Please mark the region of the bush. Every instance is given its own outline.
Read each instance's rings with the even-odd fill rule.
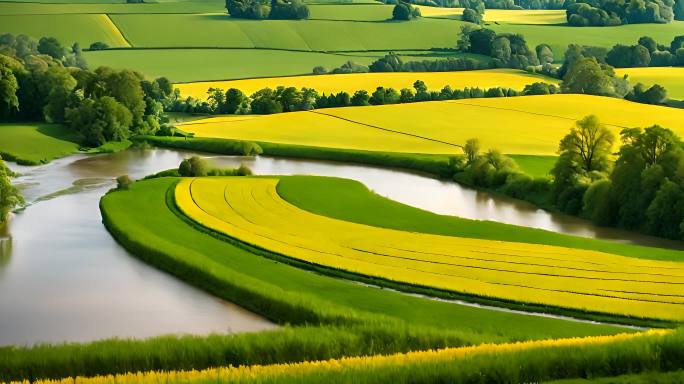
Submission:
[[[186,177],[190,177],[207,176],[211,168],[206,160],[197,156],[194,156],[190,158],[183,160],[179,166],[178,173],[182,176]]]
[[[116,178],[117,185],[117,189],[122,190],[127,190],[129,187],[133,182],[133,180],[127,175],[123,175]]]
[[[105,43],[101,42],[93,42],[89,47],[90,50],[101,50],[109,48],[109,45]]]

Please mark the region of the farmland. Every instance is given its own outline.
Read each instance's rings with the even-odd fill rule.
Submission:
[[[621,76],[626,75],[634,83],[642,83],[648,86],[655,84],[659,84],[667,89],[669,97],[673,99],[684,99],[684,68],[675,67],[667,68],[652,67],[650,68],[631,68],[617,69],[616,73]]]
[[[531,155],[556,155],[558,142],[574,121],[589,113],[599,115],[616,133],[624,127],[642,127],[658,123],[682,134],[680,122],[684,119],[684,110],[633,103],[623,100],[582,95],[550,95],[507,98],[477,99],[365,107],[333,108],[310,112],[299,112],[259,117],[245,120],[237,119],[226,122],[220,117],[205,119],[182,125],[183,129],[204,137],[214,137],[316,146],[386,151],[442,154],[455,153],[468,138],[478,137],[485,148],[495,148],[505,153]],[[420,124],[423,115],[435,117],[429,124]],[[499,124],[504,118],[507,124]],[[385,141],[382,137],[395,139]]]
[[[279,86],[290,87],[306,87],[315,89],[321,93],[337,93],[343,91],[353,94],[357,90],[373,91],[377,86],[392,87],[396,89],[411,88],[416,80],[422,80],[430,90],[438,90],[448,85],[453,88],[458,89],[469,87],[479,87],[483,88],[502,87],[517,89],[522,89],[525,85],[540,81],[554,83],[558,81],[544,76],[506,69],[491,70],[437,73],[433,72],[417,73],[386,73],[344,74],[288,77],[253,79],[229,81],[190,83],[175,85],[184,97],[206,98],[208,89],[212,87],[221,89],[236,88],[248,94],[267,87],[274,88]]]
[[[684,73],[681,67],[684,21],[670,19],[670,3],[653,0],[583,4],[476,0],[450,2],[454,9],[418,0],[397,3],[368,0],[158,0],[0,0],[0,384],[259,383],[636,383],[681,381],[684,361]],[[646,91],[634,84],[663,85]],[[671,11],[680,19],[682,0]],[[582,7],[584,20],[570,13]]]

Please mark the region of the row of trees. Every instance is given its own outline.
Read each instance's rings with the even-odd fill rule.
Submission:
[[[268,114],[337,107],[377,105],[431,101],[476,98],[509,97],[524,95],[533,95],[554,94],[559,92],[559,88],[554,85],[541,82],[527,85],[522,91],[499,87],[484,89],[478,87],[459,89],[453,89],[448,85],[437,91],[430,91],[423,81],[417,80],[412,87],[399,90],[389,87],[377,87],[375,91],[359,90],[350,94],[344,91],[327,95],[310,88],[279,87],[275,89],[265,88],[258,91],[249,96],[238,89],[232,88],[225,91],[217,88],[209,88],[207,102],[202,102],[190,97],[184,100],[176,99],[168,105],[168,110],[178,112],[214,114]]]
[[[350,61],[337,68],[328,71],[323,66],[318,66],[313,69],[313,74],[322,74],[329,73],[333,74],[352,73],[381,72],[442,72],[472,70],[490,68],[490,66],[472,58],[450,57],[445,59],[412,61],[405,61],[398,55],[393,52],[376,60],[368,66],[357,64]]]
[[[537,46],[535,50],[529,48],[525,39],[521,34],[502,33],[498,34],[493,30],[485,28],[479,28],[467,25],[462,26],[457,44],[457,48],[461,51],[489,56],[493,58],[493,67],[507,67],[511,68],[524,69],[530,66],[535,66],[550,63],[554,61],[554,56],[553,52],[549,46],[544,44]]]
[[[308,19],[310,15],[309,7],[300,0],[226,0],[225,5],[229,15],[235,18],[258,19]]]
[[[421,16],[420,9],[417,7],[413,7],[410,3],[399,0],[393,8],[392,17],[393,20],[405,21],[413,19]]]
[[[580,121],[562,140],[559,147],[560,156],[552,171],[553,177],[553,195],[556,205],[567,213],[580,214],[601,225],[609,225],[635,230],[641,230],[654,235],[675,239],[684,239],[684,148],[680,139],[670,130],[656,125],[645,129],[635,128],[623,129],[620,133],[621,146],[615,162],[611,162],[612,150],[617,137],[594,116],[588,116]]]
[[[2,51],[13,55],[0,54],[0,118],[4,121],[20,120],[37,121],[66,124],[82,135],[84,146],[98,146],[112,140],[124,140],[132,134],[155,134],[160,128],[164,104],[173,93],[171,83],[163,77],[150,82],[137,72],[126,70],[118,71],[103,66],[93,71],[84,68],[69,66],[70,62],[57,40],[43,37],[39,42],[48,41],[47,48],[34,52],[25,50],[24,38],[18,35],[13,51],[7,49]]]
[[[674,37],[669,46],[658,44],[653,38],[646,36],[639,38],[637,44],[629,46],[621,44],[617,44],[608,51],[605,56],[605,62],[617,68],[635,67],[664,66],[684,66],[684,35]]]
[[[677,0],[677,5],[674,0],[579,0],[575,2],[568,0],[567,5],[566,16],[569,24],[573,26],[613,26],[625,24],[648,23],[669,23],[675,18],[675,7],[679,8],[682,7],[681,0]]]

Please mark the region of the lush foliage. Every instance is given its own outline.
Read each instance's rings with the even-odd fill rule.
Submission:
[[[309,17],[309,9],[307,5],[298,0],[284,1],[286,0],[272,0],[269,4],[268,0],[226,0],[226,8],[231,17],[237,18],[258,19],[305,19]]]
[[[668,23],[672,21],[674,17],[673,7],[675,4],[675,0],[652,0],[640,1],[632,0],[623,2],[615,0],[580,0],[575,2],[571,0],[567,8],[567,16],[568,24],[575,26],[614,26],[624,24],[649,23]]]
[[[458,43],[458,48],[462,51],[485,55],[493,57],[493,65],[500,67],[506,67],[522,69],[532,66],[536,66],[540,64],[540,59],[537,54],[538,51],[542,56],[545,63],[553,62],[553,53],[548,45],[540,46],[533,50],[529,48],[523,35],[506,33],[497,33],[491,29],[483,28],[475,28],[468,26],[462,26]]]
[[[2,226],[7,217],[9,211],[23,203],[22,197],[18,189],[11,184],[10,177],[14,176],[12,172],[5,165],[1,157],[0,158],[0,226]]]

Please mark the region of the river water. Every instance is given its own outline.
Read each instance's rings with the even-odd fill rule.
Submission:
[[[196,289],[135,259],[113,240],[102,224],[98,206],[100,197],[115,184],[113,179],[124,173],[136,178],[177,166],[183,158],[190,156],[192,152],[163,149],[134,149],[118,153],[92,156],[74,155],[39,167],[9,166],[22,175],[13,181],[21,188],[30,205],[11,219],[9,227],[0,232],[0,344],[32,344],[38,342],[83,341],[112,337],[147,337],[172,333],[248,332],[275,328],[273,324],[261,317]],[[682,247],[679,243],[612,229],[598,228],[580,219],[548,213],[522,202],[464,188],[454,183],[434,179],[423,175],[390,169],[330,162],[256,157],[207,156],[216,166],[231,167],[246,163],[256,174],[310,174],[351,178],[364,183],[378,194],[433,212],[481,220],[491,220],[589,237],[664,247]]]

